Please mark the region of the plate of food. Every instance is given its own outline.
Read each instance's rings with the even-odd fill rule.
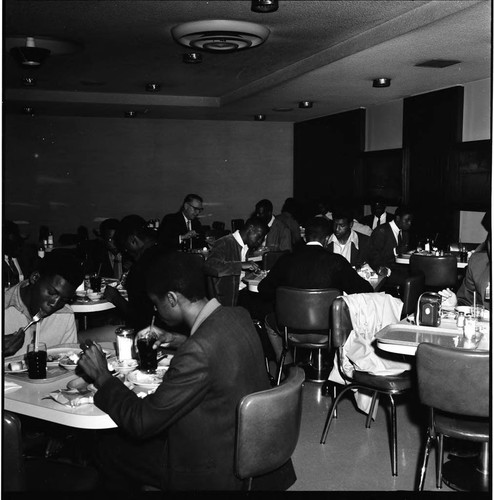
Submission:
[[[4,366],[4,372],[7,373],[23,373],[27,371],[27,365],[24,359],[18,359],[17,360],[7,361],[5,361]]]
[[[79,360],[79,357],[81,353],[81,351],[77,352],[72,351],[72,352],[62,355],[58,360],[58,364],[64,368],[70,370],[75,370],[76,367]]]
[[[47,353],[47,366],[57,366],[61,358],[68,357],[74,353],[78,353],[81,351],[76,347],[61,347],[57,348],[48,348]]]
[[[111,371],[115,371],[116,373],[123,374],[129,373],[137,368],[138,364],[138,361],[134,359],[131,359],[119,361],[118,357],[115,356],[108,359],[108,369]]]
[[[136,370],[129,373],[127,378],[129,382],[130,382],[136,386],[141,387],[145,389],[155,389],[160,385],[167,370],[169,366],[159,366],[155,373],[146,373],[139,370]]]

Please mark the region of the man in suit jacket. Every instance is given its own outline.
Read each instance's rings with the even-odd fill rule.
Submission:
[[[291,233],[289,228],[282,222],[282,220],[273,216],[273,206],[271,200],[263,199],[256,204],[255,211],[255,215],[264,221],[269,226],[269,231],[263,244],[271,250],[276,251],[292,251],[292,246]]]
[[[170,249],[193,249],[202,248],[206,245],[204,232],[198,216],[203,210],[203,200],[199,195],[193,194],[188,194],[185,198],[179,212],[165,215],[158,230],[158,241],[163,248]]]
[[[113,218],[109,218],[101,222],[99,228],[98,239],[92,241],[89,249],[88,262],[86,268],[89,273],[99,273],[100,276],[110,278],[121,279],[123,271],[122,262],[122,255],[117,247],[115,243],[115,235],[119,225],[119,221]]]
[[[333,213],[333,233],[330,237],[327,247],[328,252],[339,254],[346,258],[353,267],[361,267],[367,260],[367,253],[369,241],[369,236],[357,232],[352,229],[354,223],[353,218],[348,212],[342,211]]]
[[[222,305],[232,306],[237,305],[239,291],[246,286],[241,280],[246,270],[259,269],[256,263],[247,260],[248,249],[256,249],[263,240],[268,230],[267,226],[264,221],[253,216],[244,224],[243,228],[221,238],[215,241],[204,264],[204,271],[212,285],[209,293],[210,297],[215,296]]]
[[[410,250],[411,246],[410,241],[410,229],[413,219],[413,214],[411,208],[406,206],[399,206],[396,210],[394,216],[394,220],[389,223],[377,226],[372,232],[369,243],[368,256],[368,262],[375,272],[382,276],[389,276],[386,286],[391,287],[402,284],[408,273],[407,267],[396,263],[397,256]]]
[[[96,405],[111,416],[125,436],[117,432],[106,441],[100,440],[97,460],[106,476],[112,476],[114,487],[131,492],[133,484],[147,484],[163,489],[186,490],[227,490],[240,489],[242,483],[233,473],[237,405],[244,395],[270,388],[263,360],[262,348],[250,317],[244,309],[223,307],[214,299],[208,301],[205,297],[203,274],[200,264],[187,253],[171,252],[155,261],[147,276],[148,292],[160,316],[171,329],[184,322],[190,330],[190,337],[161,331],[156,346],[163,343],[178,347],[163,380],[154,393],[141,399],[108,371],[107,362],[99,347],[95,345],[87,347],[79,363],[98,389],[94,399]]]
[[[324,247],[328,241],[331,228],[328,220],[322,217],[315,217],[306,224],[306,236],[307,244],[303,247],[290,254],[280,257],[266,277],[258,284],[258,291],[261,297],[274,303],[277,286],[290,286],[300,288],[336,288],[349,294],[354,293],[366,293],[374,291],[371,284],[359,276],[346,259],[340,255],[328,252]],[[273,312],[266,315],[265,326],[274,351],[278,360],[282,350],[281,330],[277,325],[275,314]],[[287,355],[287,363],[291,362]]]
[[[386,206],[383,199],[379,198],[375,199],[371,205],[371,214],[368,215],[361,218],[360,222],[374,230],[377,226],[391,222],[394,218],[393,214],[386,212]]]

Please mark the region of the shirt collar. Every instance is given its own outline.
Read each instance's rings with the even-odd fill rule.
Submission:
[[[272,216],[270,222],[268,223],[268,227],[271,227],[274,222],[275,218],[272,214]]]
[[[390,222],[390,226],[396,239],[398,239],[398,235],[400,230],[396,224],[394,220]]]
[[[359,246],[358,248],[359,241],[358,236],[356,232],[352,229],[350,233],[350,235],[345,245],[353,243],[358,250]],[[329,241],[331,243],[335,243],[341,246],[344,246],[338,240],[335,234],[333,233],[330,238]]]
[[[323,246],[320,242],[316,241],[310,241],[306,243],[306,246],[319,246],[323,247]]]
[[[209,300],[199,313],[191,329],[190,335],[193,335],[204,321],[219,307],[221,306],[217,299],[213,298],[214,299]]]
[[[237,243],[243,247],[247,246],[244,242],[239,232],[239,230],[236,230],[232,235],[234,239],[235,239]]]

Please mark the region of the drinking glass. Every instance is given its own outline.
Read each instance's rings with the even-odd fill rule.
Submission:
[[[47,356],[47,347],[45,343],[39,343],[36,345],[33,343],[28,344],[26,357],[28,372],[28,377],[31,379],[42,379],[46,378]]]
[[[158,338],[156,331],[150,328],[146,328],[137,333],[135,341],[139,360],[139,369],[144,372],[151,373],[155,372],[157,368],[157,349],[153,349],[154,344]]]

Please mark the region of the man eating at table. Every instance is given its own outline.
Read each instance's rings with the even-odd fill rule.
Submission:
[[[36,332],[40,341],[46,343],[48,347],[65,343],[77,343],[77,331],[73,312],[68,304],[72,299],[76,289],[83,281],[83,273],[82,262],[71,254],[60,250],[53,250],[41,260],[36,271],[32,273],[28,279],[22,281],[5,292],[4,303],[4,356],[11,356],[18,352],[25,353],[28,345],[33,339],[34,332]],[[26,332],[23,331],[37,313],[41,314],[42,320],[28,328]]]
[[[98,390],[94,397],[95,404],[110,415],[120,428],[107,435],[106,440],[100,439],[96,460],[106,478],[106,488],[128,490],[143,484],[163,489],[186,490],[220,490],[239,489],[242,483],[233,473],[237,405],[243,396],[270,387],[263,363],[262,348],[249,315],[241,308],[222,307],[216,299],[208,300],[205,296],[204,280],[201,265],[189,254],[174,252],[157,258],[149,270],[146,283],[149,295],[163,321],[172,328],[184,322],[190,331],[189,337],[162,331],[155,347],[161,344],[178,347],[169,367],[156,391],[142,399],[108,371],[107,362],[99,346],[89,344],[78,364],[94,382]]]

